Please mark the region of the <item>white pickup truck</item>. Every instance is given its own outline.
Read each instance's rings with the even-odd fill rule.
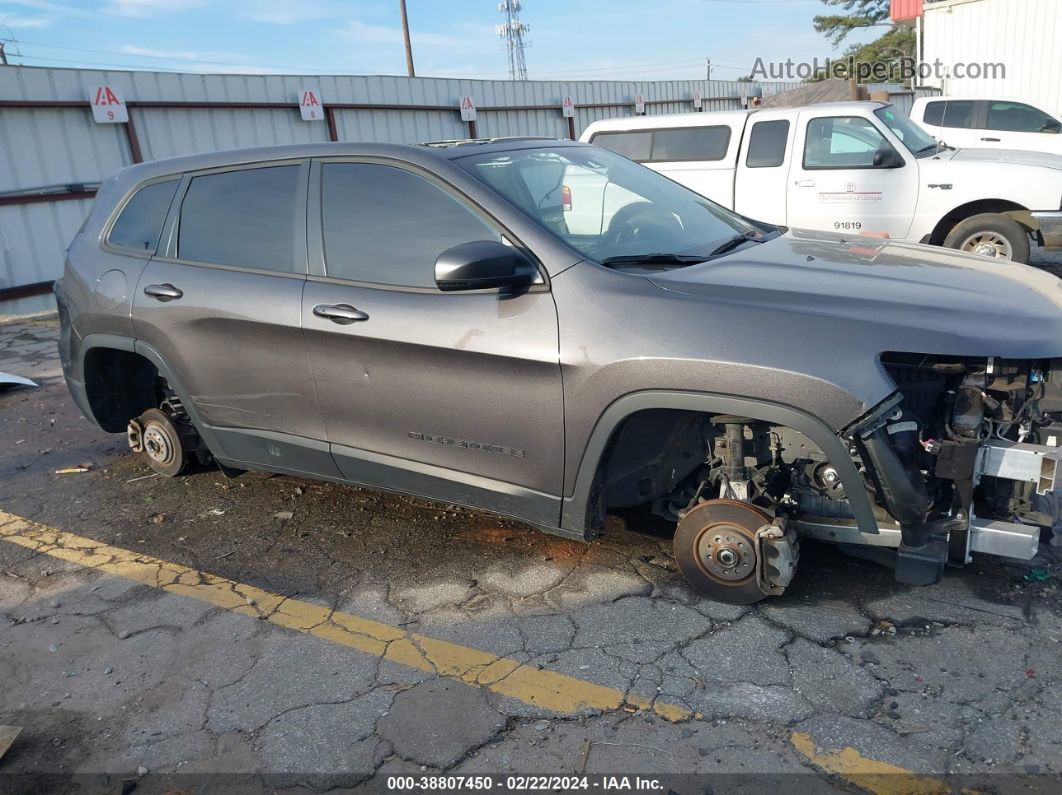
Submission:
[[[1062,157],[944,147],[889,104],[877,102],[841,102],[793,108],[630,117],[597,121],[588,126],[579,140],[607,148],[642,163],[722,205],[754,219],[782,226],[855,234],[874,234],[900,240],[941,245],[983,255],[1028,263],[1031,237],[1047,248],[1062,248]],[[599,223],[636,199],[592,172],[565,175],[563,194],[565,221],[573,234],[587,223]],[[597,202],[598,211],[579,213]]]
[[[959,148],[981,148],[1011,150],[1036,151],[1062,155],[1062,118],[1029,103],[1010,99],[973,97],[931,97],[916,99],[909,117],[937,139]]]

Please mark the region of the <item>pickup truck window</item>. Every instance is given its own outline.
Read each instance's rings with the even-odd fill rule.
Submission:
[[[609,132],[597,133],[590,139],[590,143],[607,149],[637,162],[644,162],[650,159],[652,150],[652,131],[636,131],[634,132]]]
[[[987,129],[998,131],[1044,133],[1052,133],[1056,134],[1060,132],[1059,122],[1043,112],[1027,104],[1005,101],[993,101],[988,103]]]
[[[605,148],[641,163],[705,161],[721,161],[726,157],[731,137],[731,128],[726,125],[717,125],[621,132],[599,132],[590,139],[590,143]]]
[[[936,154],[940,149],[938,142],[921,128],[904,115],[898,112],[890,106],[877,108],[874,112],[875,116],[884,123],[895,136],[917,157],[924,157]]]
[[[722,161],[726,156],[731,136],[730,126],[720,126],[662,129],[654,130],[650,162],[683,161]]]
[[[973,128],[975,104],[974,100],[947,100],[927,103],[923,118],[926,124],[943,127],[968,129]]]
[[[154,183],[140,188],[124,207],[108,234],[107,243],[112,246],[139,252],[141,255],[154,253],[172,199],[179,183],[178,178]]]
[[[804,169],[873,168],[875,155],[878,149],[889,144],[871,122],[861,117],[827,117],[809,120],[807,130],[804,155]]]
[[[429,180],[401,168],[367,163],[325,163],[322,168],[322,210],[326,271],[330,277],[377,284],[411,287],[435,287],[434,264],[439,254],[457,244],[486,240],[501,241],[501,235],[468,207]]]
[[[752,126],[746,162],[747,168],[760,168],[781,166],[784,161],[786,148],[790,125],[789,121],[784,119],[758,122]]]
[[[465,156],[454,160],[540,225],[586,257],[597,260],[653,255],[654,266],[677,267],[679,259],[691,255],[705,260],[723,243],[747,232],[757,236],[763,231],[700,195],[659,174],[605,149],[584,147],[549,147]],[[546,182],[546,173],[551,174],[549,190],[535,189]]]

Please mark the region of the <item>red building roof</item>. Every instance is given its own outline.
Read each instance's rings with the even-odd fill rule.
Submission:
[[[909,21],[923,15],[923,0],[891,0],[890,13],[891,21],[896,22]]]

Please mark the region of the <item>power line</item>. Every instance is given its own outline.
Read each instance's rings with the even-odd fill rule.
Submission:
[[[691,71],[705,63],[699,56],[686,59],[656,62],[629,63],[620,65],[536,71],[536,76],[563,78],[572,75],[619,75],[656,68],[673,68],[690,67]],[[192,71],[196,70],[165,66],[149,66],[125,62],[61,57],[20,53],[21,58],[39,62],[80,65],[85,68],[110,68],[130,70],[147,70],[171,72]],[[209,55],[204,53],[202,57],[145,55],[50,44],[42,42],[19,40],[18,44],[75,52],[110,55],[124,55],[129,58],[198,63],[208,59]],[[712,70],[738,71],[747,74],[752,71],[752,66],[712,58]],[[329,74],[330,70],[305,67],[283,71],[307,74]],[[243,64],[215,64],[221,68],[228,67],[238,69]],[[489,73],[491,79],[502,78],[501,74]],[[15,39],[0,39],[12,43]]]
[[[35,41],[19,40],[20,44],[59,50],[116,56],[125,56],[130,58],[199,63],[209,59],[209,53],[198,57],[173,55],[165,56],[135,53],[125,53],[113,51],[51,44]],[[623,71],[631,71],[650,67],[681,66],[703,63],[699,57],[692,57],[687,59],[661,62],[637,63],[611,66],[536,71],[536,74],[572,74]],[[82,61],[45,56],[31,55],[26,57],[42,60],[55,60],[63,62],[79,63]],[[729,64],[725,61],[714,61],[714,63]],[[131,66],[128,68],[144,68],[141,66]],[[242,64],[231,64],[235,67]]]

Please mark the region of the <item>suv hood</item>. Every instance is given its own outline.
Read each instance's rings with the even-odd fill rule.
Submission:
[[[1062,155],[1043,152],[1033,152],[1017,150],[1008,150],[964,148],[942,153],[937,158],[958,161],[977,161],[1039,166],[1062,170]]]
[[[800,334],[799,315],[837,318],[836,334],[846,334],[845,326],[858,327],[861,338],[871,335],[878,350],[1012,358],[1052,358],[1062,356],[1062,280],[1032,267],[979,257],[937,247],[808,231],[791,231],[777,239],[747,247],[718,259],[645,277],[661,289],[700,298],[707,304],[777,308],[778,333]],[[818,340],[825,352],[831,348],[828,340]]]

